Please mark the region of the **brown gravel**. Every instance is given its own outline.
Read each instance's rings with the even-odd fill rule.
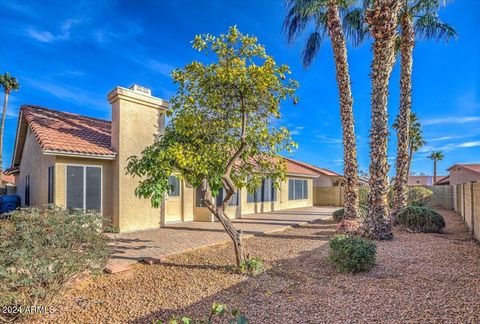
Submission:
[[[193,317],[204,316],[214,300],[241,309],[253,323],[393,322],[425,322],[480,323],[480,246],[471,239],[466,227],[455,213],[448,211],[441,211],[448,223],[444,234],[413,234],[396,229],[394,241],[378,242],[378,265],[367,274],[345,275],[335,273],[325,260],[328,239],[335,228],[333,221],[322,221],[277,233],[247,239],[248,251],[264,260],[267,270],[262,274],[253,278],[232,273],[228,265],[233,262],[231,246],[226,244],[203,249],[169,258],[166,263],[159,265],[139,265],[131,271],[114,275],[105,275],[77,284],[57,306],[57,312],[49,316],[36,318],[37,322],[67,323],[150,323],[155,319],[168,319],[174,314],[187,314]]]

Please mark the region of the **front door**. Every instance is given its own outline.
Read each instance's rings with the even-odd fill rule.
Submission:
[[[171,189],[166,199],[166,223],[173,223],[182,221],[182,212],[181,189],[181,183],[179,179],[174,176],[170,176],[169,183],[170,181]]]

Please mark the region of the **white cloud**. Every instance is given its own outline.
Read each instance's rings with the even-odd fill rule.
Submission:
[[[55,35],[48,31],[43,31],[35,29],[36,28],[31,27],[26,30],[27,35],[36,40],[45,43],[51,43],[60,40],[66,40],[70,39],[70,33],[72,26],[79,22],[78,20],[68,19],[62,23],[60,33],[56,34]]]
[[[468,116],[458,117],[452,116],[450,117],[445,117],[439,118],[427,119],[422,122],[423,125],[431,125],[450,124],[461,124],[480,121],[480,116]]]
[[[469,142],[465,142],[458,145],[458,147],[464,148],[473,147],[479,147],[480,145],[480,141],[471,141]]]
[[[151,59],[150,59],[144,64],[153,71],[169,77],[174,69],[175,69],[175,67],[169,64],[164,63]]]
[[[293,128],[294,129],[290,131],[290,134],[293,135],[299,135],[304,128],[304,126],[297,126]]]
[[[316,138],[317,139],[313,141],[316,142],[317,142],[329,144],[342,144],[342,139],[338,138],[329,137],[325,135],[317,135]]]

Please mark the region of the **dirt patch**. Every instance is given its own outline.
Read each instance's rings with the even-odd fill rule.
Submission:
[[[242,310],[252,323],[289,322],[303,323],[336,322],[342,321],[349,322],[480,322],[480,247],[471,237],[458,215],[450,211],[441,210],[448,224],[444,234],[414,234],[396,229],[394,241],[378,242],[378,265],[368,273],[356,275],[339,275],[324,261],[328,251],[327,242],[337,225],[331,221],[321,221],[284,231],[247,239],[246,245],[251,254],[264,260],[267,269],[263,274],[252,278],[232,273],[230,266],[233,262],[231,245],[226,244],[179,255],[169,258],[162,265],[138,265],[132,271],[90,279],[74,288],[56,306],[57,311],[52,315],[34,318],[39,322],[60,323],[91,323],[95,322],[124,323],[150,323],[156,319],[168,319],[174,314],[196,317],[205,315],[214,301],[224,303]]]

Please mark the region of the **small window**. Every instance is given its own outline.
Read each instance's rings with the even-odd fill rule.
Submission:
[[[233,194],[229,204],[229,206],[237,206],[239,202],[239,198],[238,191]],[[222,188],[219,192],[218,196],[216,198],[216,202],[217,206],[220,206],[225,196],[225,190]]]
[[[295,200],[308,199],[308,182],[307,180],[295,179],[289,179],[289,200]]]
[[[54,202],[54,166],[50,166],[49,168],[48,166],[48,204],[53,204]]]
[[[26,206],[30,206],[30,175],[27,174],[25,177],[25,191],[24,196],[25,204]]]
[[[196,207],[205,207],[203,200],[204,200],[203,193],[201,189],[200,188],[196,188]]]
[[[172,175],[172,176],[169,177],[169,183],[171,187],[169,194],[170,197],[176,197],[180,196],[180,183],[179,178],[176,178],[178,177]]]
[[[66,187],[66,207],[69,209],[80,209],[101,211],[102,206],[102,172],[101,167],[87,166],[74,166],[70,165],[66,167],[67,186]]]

